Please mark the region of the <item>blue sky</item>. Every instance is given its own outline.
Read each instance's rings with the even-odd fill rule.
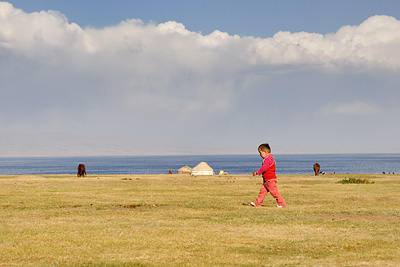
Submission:
[[[357,25],[372,15],[386,15],[398,17],[400,13],[400,2],[396,0],[340,0],[336,1],[326,0],[251,0],[247,1],[239,0],[209,0],[197,1],[175,0],[97,0],[14,0],[9,2],[27,12],[32,12],[51,9],[58,10],[67,16],[70,22],[75,22],[81,26],[102,27],[119,24],[122,20],[134,18],[140,19],[146,23],[152,21],[156,23],[162,23],[170,20],[179,22],[184,24],[188,30],[208,34],[216,30],[226,32],[231,35],[269,37],[279,31],[286,31],[297,32],[302,31],[315,32],[323,34],[336,31],[344,25]]]
[[[257,153],[256,149],[260,143],[269,142],[276,153],[400,153],[400,124],[398,120],[400,92],[398,85],[400,81],[400,1],[235,1],[101,1],[16,0],[0,2],[0,148],[0,156],[140,155],[179,154],[240,154]]]

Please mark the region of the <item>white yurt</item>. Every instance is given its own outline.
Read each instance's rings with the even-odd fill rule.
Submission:
[[[202,162],[200,163],[192,169],[191,175],[214,175],[214,172],[212,168],[205,162]]]
[[[192,170],[193,169],[186,165],[184,166],[179,169],[178,169],[177,173],[180,174],[191,174]]]

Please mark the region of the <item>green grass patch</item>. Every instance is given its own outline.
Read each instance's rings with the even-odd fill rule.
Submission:
[[[261,208],[256,208],[242,204],[254,201],[262,184],[261,178],[249,175],[197,177],[174,175],[117,175],[77,177],[70,175],[46,175],[0,176],[0,266],[400,266],[400,175],[365,175],[361,177],[377,181],[373,186],[343,186],[337,183],[337,179],[359,178],[360,175],[338,174],[321,177],[306,175],[278,175],[278,187],[289,206],[279,210],[273,198],[268,194]]]
[[[362,178],[364,179],[351,177],[349,178],[345,178],[339,181],[338,182],[338,183],[345,184],[372,184],[375,182],[365,178]]]

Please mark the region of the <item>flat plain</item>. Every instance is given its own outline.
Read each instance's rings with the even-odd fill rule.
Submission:
[[[81,178],[71,175],[38,175],[0,176],[0,266],[400,266],[400,174],[339,174],[318,176],[306,175],[278,175],[278,188],[288,204],[287,208],[277,209],[275,201],[269,194],[260,208],[250,207],[249,203],[255,199],[261,186],[261,178],[248,175],[194,176],[173,174],[169,175],[91,175]],[[351,178],[369,180],[370,184],[343,184],[337,182]]]

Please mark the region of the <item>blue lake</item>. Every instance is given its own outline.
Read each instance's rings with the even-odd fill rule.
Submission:
[[[258,154],[252,155],[204,155],[182,156],[123,156],[101,157],[0,157],[0,175],[43,174],[76,174],[78,164],[82,163],[86,165],[87,174],[163,174],[167,173],[169,169],[173,169],[175,174],[180,167],[187,165],[192,168],[202,161],[207,162],[214,170],[217,174],[221,169],[230,174],[250,174],[261,166],[262,160]],[[284,154],[274,154],[276,162],[277,174],[309,174],[313,173],[313,164],[317,162],[321,164],[321,171],[328,173],[332,172],[341,173],[349,173],[376,174],[384,172],[389,173],[400,173],[400,154]]]

